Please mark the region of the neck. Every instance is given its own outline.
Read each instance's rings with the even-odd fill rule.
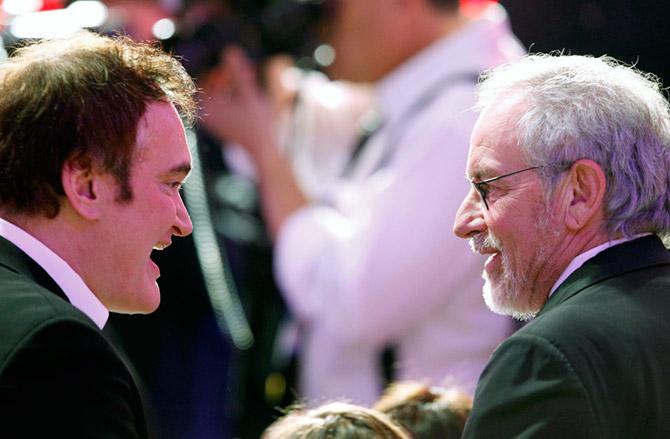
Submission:
[[[459,12],[443,12],[437,13],[432,10],[424,10],[416,20],[408,20],[407,27],[405,35],[410,34],[415,36],[411,40],[408,38],[407,53],[403,61],[418,53],[440,39],[455,33],[469,21],[466,17]]]
[[[421,9],[413,14],[402,23],[396,34],[399,38],[389,44],[389,50],[385,57],[387,62],[384,66],[380,66],[375,79],[375,83],[416,55],[440,39],[456,32],[469,21],[466,17],[458,12],[441,12],[437,13],[432,9]],[[408,35],[413,36],[408,39]]]
[[[83,230],[72,223],[64,220],[64,213],[62,208],[61,211],[55,218],[51,219],[41,215],[36,216],[21,214],[14,214],[4,211],[0,212],[0,216],[6,220],[19,227],[34,237],[50,249],[64,260],[78,273],[83,277],[81,261],[86,259],[81,254],[79,245]]]
[[[551,289],[569,265],[575,258],[591,249],[609,241],[610,239],[605,231],[597,228],[587,230],[583,230],[578,233],[567,236],[561,236],[556,246],[548,249],[553,255],[546,267],[541,272],[542,279],[538,279],[538,285],[541,285],[541,290],[549,294]]]

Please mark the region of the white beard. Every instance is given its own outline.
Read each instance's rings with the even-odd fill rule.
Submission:
[[[491,249],[496,250],[502,259],[501,264],[502,270],[494,288],[485,269],[481,275],[485,281],[483,288],[483,298],[488,308],[494,313],[511,316],[517,320],[526,321],[535,317],[547,300],[538,300],[536,286],[531,284],[528,274],[531,268],[543,265],[549,260],[553,241],[558,235],[556,231],[550,228],[550,218],[546,206],[538,216],[538,220],[534,226],[537,236],[542,237],[542,241],[535,251],[535,255],[529,259],[533,265],[529,267],[515,267],[509,256],[504,250],[502,242],[489,232],[484,236],[476,236],[470,240],[472,250]]]

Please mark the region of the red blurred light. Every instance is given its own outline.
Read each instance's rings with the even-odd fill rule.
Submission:
[[[40,7],[40,11],[45,11],[50,10],[61,9],[65,7],[65,1],[63,0],[43,0],[43,4],[41,8]]]
[[[472,18],[477,18],[490,6],[498,2],[495,0],[460,0],[461,11],[464,16]]]

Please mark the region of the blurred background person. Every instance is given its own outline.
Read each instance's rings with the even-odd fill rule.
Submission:
[[[386,414],[395,422],[404,428],[415,439],[460,439],[462,435],[466,421],[472,408],[472,396],[454,386],[430,386],[417,381],[401,381],[392,383],[384,392],[380,400],[375,403],[374,409]]]
[[[230,81],[206,90],[212,98],[204,100],[203,124],[211,132],[244,147],[253,161],[259,184],[264,217],[275,242],[275,270],[282,292],[299,324],[299,394],[310,402],[343,397],[367,405],[377,400],[385,381],[383,353],[391,350],[395,358],[386,361],[386,376],[441,381],[448,375],[472,388],[492,350],[510,332],[510,320],[488,314],[477,293],[481,290],[480,260],[444,231],[445,219],[454,216],[459,203],[454,194],[468,187],[459,168],[465,163],[468,137],[474,120],[472,90],[481,71],[522,54],[523,49],[511,33],[503,8],[492,3],[473,18],[462,14],[457,1],[419,0],[383,0],[363,2],[346,0],[331,2],[327,38],[336,53],[328,72],[333,78],[362,83],[374,82],[374,118],[364,140],[352,148],[337,177],[320,197],[310,198],[290,159],[280,151],[271,105],[257,84],[254,69],[239,50],[227,50],[224,60],[230,72]],[[316,132],[313,141],[330,138],[331,132]]]
[[[367,439],[407,439],[411,438],[401,428],[385,415],[378,411],[348,403],[340,402],[331,402],[316,408],[307,410],[298,408],[291,411],[286,415],[273,423],[262,435],[262,439],[346,439],[350,438]]]

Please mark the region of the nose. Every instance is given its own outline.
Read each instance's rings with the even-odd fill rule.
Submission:
[[[456,215],[453,227],[453,233],[460,238],[467,239],[478,233],[485,231],[486,227],[483,215],[483,206],[480,198],[472,187],[461,204]]]
[[[185,237],[192,233],[193,229],[193,225],[181,195],[178,195],[178,200],[176,208],[176,214],[175,223],[173,227],[173,234],[180,237]]]

